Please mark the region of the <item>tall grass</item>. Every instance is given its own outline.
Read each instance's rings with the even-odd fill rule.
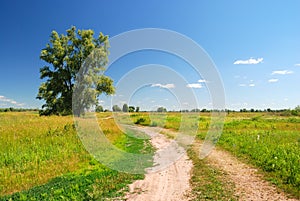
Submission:
[[[225,128],[222,136],[219,142],[221,146],[238,156],[245,158],[253,164],[261,168],[266,174],[266,178],[283,189],[293,194],[300,199],[300,128],[299,119],[293,118],[293,121],[289,118],[279,118],[266,116],[258,118],[254,117],[246,119],[229,121],[225,124]]]
[[[126,189],[126,185],[134,180],[143,178],[143,175],[133,175],[112,170],[100,164],[86,151],[78,137],[73,122],[73,117],[69,116],[63,117],[54,116],[46,117],[40,117],[37,113],[27,112],[21,113],[0,113],[0,134],[0,200],[92,200],[97,200],[107,197],[121,196],[123,191],[122,189]],[[99,123],[109,141],[120,149],[134,153],[139,153],[147,151],[148,154],[153,152],[148,139],[138,139],[131,137],[120,131],[112,119],[104,118],[112,114],[104,113],[98,115]]]

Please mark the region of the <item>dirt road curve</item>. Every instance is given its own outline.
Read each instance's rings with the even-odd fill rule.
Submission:
[[[191,190],[189,182],[191,170],[193,166],[184,150],[180,147],[172,140],[168,139],[163,135],[159,133],[159,128],[143,127],[138,127],[139,130],[148,134],[152,138],[151,141],[157,151],[154,157],[154,162],[158,165],[148,170],[144,180],[138,180],[129,186],[130,192],[126,195],[125,200],[132,201],[183,201],[189,200],[187,195]],[[261,176],[257,173],[257,169],[243,163],[227,152],[219,149],[214,149],[207,158],[207,163],[227,174],[226,178],[232,181],[235,186],[235,194],[242,201],[297,201],[297,199],[289,199],[284,193],[280,192],[273,186],[269,183],[263,180]],[[177,161],[174,163],[170,163],[173,161]],[[165,133],[167,131],[163,129]]]
[[[285,200],[293,201],[298,199],[290,199],[285,196],[282,192],[280,194],[276,189],[276,188],[269,183],[263,180],[257,173],[257,169],[251,167],[239,161],[227,152],[220,150],[216,149],[208,156],[208,160],[211,164],[227,174],[230,180],[234,181],[235,187],[235,193],[241,200],[246,201],[287,201]]]
[[[174,144],[174,141],[168,139],[163,135],[158,133],[157,128],[138,128],[142,131],[146,133],[152,137],[151,141],[152,145],[158,149],[154,157],[154,163],[156,163],[155,167],[147,170],[148,173],[145,175],[145,179],[136,181],[129,186],[130,190],[125,199],[129,201],[139,201],[143,200],[148,201],[167,201],[188,200],[186,195],[190,188],[189,183],[190,176],[190,172],[192,168],[192,162],[188,158],[184,150],[180,148],[177,144]],[[180,158],[173,163],[171,162],[174,160],[178,158]]]

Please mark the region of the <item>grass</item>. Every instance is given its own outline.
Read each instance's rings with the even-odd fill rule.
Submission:
[[[233,201],[239,199],[234,194],[234,184],[227,179],[225,174],[213,167],[207,164],[206,159],[200,160],[198,156],[199,147],[199,143],[195,143],[192,148],[188,150],[188,156],[193,162],[192,176],[190,181],[192,189],[190,196],[193,200],[203,200],[226,201]]]
[[[100,164],[86,151],[78,137],[71,116],[63,117],[52,116],[48,117],[39,117],[37,113],[31,112],[24,112],[20,113],[4,113],[0,114],[0,156],[2,160],[0,162],[0,200],[98,200],[107,197],[111,197],[122,196],[126,186],[134,180],[143,178],[143,174],[131,174],[119,172],[108,168]],[[142,138],[136,138],[121,132],[112,119],[102,119],[112,114],[103,113],[98,115],[98,122],[108,140],[121,150],[133,153],[147,153],[151,155],[153,151],[148,139]],[[149,160],[146,165],[153,164]],[[130,135],[134,135],[132,130]]]
[[[105,197],[122,197],[127,185],[134,180],[143,178],[143,174],[131,174],[118,172],[98,163],[85,149],[77,135],[72,116],[62,117],[53,116],[40,118],[36,112],[0,113],[0,200],[100,200]],[[223,133],[217,145],[230,152],[241,159],[258,167],[268,180],[295,197],[300,199],[300,117],[293,117],[274,115],[270,113],[229,113],[225,120]],[[118,123],[137,124],[162,127],[192,135],[196,134],[196,140],[204,140],[210,124],[210,113],[193,114],[167,113],[163,114],[153,113],[133,113],[129,115],[114,114]],[[188,153],[194,164],[191,182],[193,187],[192,194],[195,200],[235,200],[232,190],[233,188],[231,183],[226,182],[226,175],[206,164],[205,160],[199,160],[193,149],[189,149]],[[111,113],[98,113],[98,123],[108,140],[119,149],[131,153],[153,154],[153,150],[147,137],[140,133],[125,129],[125,134],[118,128],[113,118]],[[120,156],[116,156],[110,160],[123,162],[125,166],[131,163]],[[149,166],[153,161],[146,161],[141,167]]]
[[[224,131],[218,144],[238,157],[242,158],[260,168],[265,174],[266,179],[278,186],[282,189],[300,199],[300,127],[300,118],[292,117],[294,118],[287,117],[287,118],[265,115],[267,116],[245,118],[240,120],[234,120],[228,121],[225,125]]]

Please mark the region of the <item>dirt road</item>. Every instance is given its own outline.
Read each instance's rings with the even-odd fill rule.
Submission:
[[[276,188],[266,181],[262,179],[262,176],[258,174],[258,170],[248,165],[241,162],[227,152],[222,150],[216,149],[207,157],[209,163],[217,168],[222,171],[225,172],[229,179],[234,182],[235,186],[235,193],[239,198],[239,200],[246,201],[284,201],[288,200],[291,201],[295,201],[298,199],[290,199],[283,193],[278,191]]]
[[[143,132],[147,133],[151,138],[151,142],[157,150],[154,159],[155,166],[147,170],[147,174],[145,175],[145,179],[136,181],[129,186],[130,190],[125,199],[129,201],[139,201],[143,200],[148,201],[170,201],[181,200],[183,201],[188,200],[186,196],[190,188],[189,182],[190,176],[190,172],[192,168],[192,162],[188,158],[186,153],[183,148],[179,147],[174,140],[167,139],[164,135],[160,134],[158,128],[139,127],[138,129]]]
[[[158,133],[162,131],[167,134],[168,130],[164,129],[147,127],[136,127],[141,131],[146,133],[152,138],[151,142],[157,149],[154,159],[156,166],[148,170],[144,180],[138,180],[129,186],[130,192],[126,195],[125,199],[131,201],[138,201],[142,200],[151,201],[178,201],[184,201],[189,200],[188,195],[191,190],[189,182],[190,178],[190,173],[193,166],[192,162],[188,157],[185,151],[175,143],[175,141],[168,139],[163,135]],[[257,169],[250,166],[240,161],[229,153],[223,150],[217,148],[212,151],[206,159],[209,164],[210,165],[226,174],[226,178],[233,182],[235,186],[235,195],[242,201],[297,201],[297,199],[289,199],[284,193],[279,191],[267,181],[263,180]]]

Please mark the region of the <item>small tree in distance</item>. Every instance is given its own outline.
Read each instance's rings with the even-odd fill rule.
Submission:
[[[124,112],[128,112],[129,108],[127,104],[124,104],[122,110]]]
[[[113,112],[118,112],[122,111],[120,107],[118,105],[114,105],[112,108]]]
[[[162,107],[158,107],[160,108],[157,108],[157,112],[167,112],[166,108]]]
[[[134,112],[135,111],[135,107],[133,106],[129,106],[129,112]]]
[[[99,112],[103,112],[104,111],[102,106],[100,105],[98,106],[96,106],[96,110],[94,111]]]
[[[139,112],[140,108],[137,106],[135,110],[135,112]]]

